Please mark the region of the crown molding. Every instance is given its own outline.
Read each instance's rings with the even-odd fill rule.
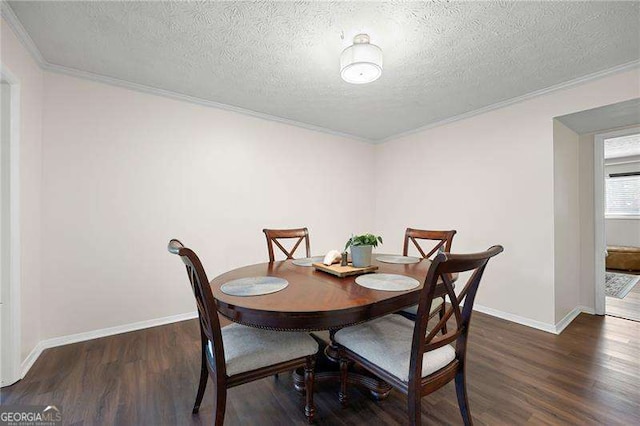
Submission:
[[[9,25],[17,37],[33,58],[41,67],[46,63],[46,61],[34,42],[13,11],[9,4],[4,0],[0,0],[0,13],[1,15]]]
[[[381,144],[430,129],[466,119],[528,100],[554,92],[587,83],[608,76],[638,68],[640,68],[640,60],[635,60],[618,66],[593,73],[571,80],[541,89],[516,97],[512,98],[474,110],[410,130],[393,135],[372,142],[376,144]]]
[[[224,110],[270,121],[289,125],[305,129],[328,134],[335,136],[352,139],[371,144],[373,140],[315,125],[268,114],[244,108],[217,102],[172,91],[119,79],[50,63],[46,62],[40,66],[43,70],[67,75],[136,91],[199,105]]]
[[[18,38],[44,71],[55,72],[141,92],[228,111],[319,132],[360,141],[372,144],[382,144],[433,128],[438,127],[479,115],[547,94],[582,84],[608,76],[640,67],[640,60],[636,60],[574,79],[474,110],[438,121],[410,130],[379,139],[371,139],[277,116],[184,94],[102,75],[50,63],[43,56],[9,5],[5,0],[0,0],[2,16],[8,23]]]

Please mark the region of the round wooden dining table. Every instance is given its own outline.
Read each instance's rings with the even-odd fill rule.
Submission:
[[[396,274],[412,277],[421,282],[417,288],[405,291],[387,291],[365,288],[355,282],[355,275],[341,278],[308,266],[296,266],[292,260],[270,262],[241,267],[218,276],[210,283],[220,314],[234,322],[253,327],[285,331],[308,331],[329,330],[331,335],[341,328],[393,313],[410,306],[417,304],[431,261],[426,258],[415,264],[395,264],[380,262],[376,258],[384,255],[374,253],[372,257],[373,265],[379,268],[374,272]],[[232,296],[221,292],[221,286],[225,283],[236,279],[263,276],[279,277],[288,281],[288,286],[278,292],[257,296]],[[367,388],[375,399],[385,399],[392,387],[380,379],[366,372],[351,368],[349,375],[349,382]],[[340,376],[336,366],[337,355],[330,341],[325,340],[322,351],[326,357],[318,360],[316,371],[316,381],[339,380]],[[304,390],[303,372],[295,372],[294,385],[300,391]],[[434,298],[445,294],[444,286],[437,286]]]
[[[374,253],[372,259],[373,265],[378,267],[377,273],[386,273],[404,275],[414,278],[420,282],[420,287],[406,291],[392,291],[374,290],[360,286],[355,281],[355,276],[340,278],[312,267],[298,266],[290,260],[263,263],[242,267],[225,273],[212,280],[210,284],[220,313],[231,321],[245,325],[260,328],[287,331],[303,331],[334,330],[392,313],[416,304],[431,262],[427,258],[413,264],[393,264],[380,262],[376,258],[383,255]],[[289,282],[288,286],[282,290],[274,293],[257,296],[233,296],[223,293],[220,288],[225,283],[234,279],[268,276],[283,278]],[[441,296],[445,291],[444,286],[436,291],[435,297]]]

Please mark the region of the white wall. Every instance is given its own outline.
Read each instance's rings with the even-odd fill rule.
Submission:
[[[373,231],[374,175],[374,146],[362,142],[92,82],[58,74],[45,73],[45,92],[43,198],[44,283],[43,288],[43,335],[48,338],[194,311],[194,303],[181,262],[165,250],[170,237],[176,237],[199,252],[210,278],[235,267],[268,260],[263,228],[309,226],[312,251],[316,254],[341,247],[352,232]]]
[[[625,246],[640,247],[640,218],[629,218],[619,219],[605,218],[605,226],[606,244],[609,246]]]
[[[557,120],[553,120],[554,178],[554,228],[555,294],[555,321],[558,322],[579,305],[580,281],[580,226],[579,219],[580,215],[579,196],[579,135]]]
[[[0,23],[0,63],[20,80],[20,194],[21,292],[21,352],[23,360],[41,339],[40,321],[41,295],[40,287],[41,279],[41,234],[42,132],[42,108],[43,74],[41,70],[17,39],[7,23],[2,19]]]
[[[456,228],[459,232],[454,243],[454,251],[480,251],[494,244],[502,244],[506,251],[493,261],[488,270],[478,296],[477,304],[530,322],[548,326],[557,323],[555,304],[555,286],[564,284],[555,282],[553,150],[553,117],[640,97],[639,71],[633,70],[527,100],[507,107],[396,139],[377,147],[377,177],[376,228],[385,238],[385,247],[400,247],[403,230],[408,226],[432,229]]]
[[[594,134],[579,135],[579,175],[580,235],[580,283],[579,304],[595,312],[595,277],[594,273],[595,251],[595,219],[594,178],[595,165],[594,160]]]

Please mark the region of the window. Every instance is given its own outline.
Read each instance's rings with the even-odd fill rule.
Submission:
[[[635,176],[610,177],[606,179],[606,194],[605,215],[610,216],[640,216],[640,175],[633,175]]]

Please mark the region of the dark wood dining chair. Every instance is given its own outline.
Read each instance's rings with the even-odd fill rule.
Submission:
[[[422,230],[419,229],[407,228],[405,232],[403,251],[403,256],[409,256],[409,242],[412,242],[422,258],[429,258],[443,246],[444,252],[450,252],[454,236],[458,232],[454,230],[446,231]],[[418,240],[426,240],[433,241],[434,245],[429,252],[425,252]]]
[[[306,228],[288,229],[263,229],[267,240],[269,259],[270,262],[275,262],[274,245],[278,247],[285,255],[287,259],[292,259],[295,252],[303,241],[305,242],[306,254],[306,258],[311,257],[310,250],[310,245],[308,229]],[[281,239],[297,239],[292,248],[288,251],[280,242]]]
[[[433,261],[420,294],[416,322],[397,315],[389,315],[358,325],[342,329],[334,334],[334,343],[337,347],[340,361],[341,383],[339,398],[344,405],[347,401],[347,367],[349,361],[354,361],[408,396],[409,424],[421,425],[421,398],[435,391],[455,379],[458,404],[465,425],[472,425],[465,378],[467,342],[473,306],[478,288],[489,259],[504,251],[501,246],[493,246],[484,252],[472,254],[461,254],[441,253]],[[433,328],[428,329],[429,310],[437,285],[444,285],[451,302],[444,315]],[[454,291],[451,274],[472,271],[471,276],[457,296]],[[452,316],[457,326],[443,335],[439,335],[440,330]]]
[[[221,328],[216,303],[203,267],[197,255],[178,240],[172,239],[168,245],[169,252],[180,256],[185,265],[197,305],[201,337],[201,367],[200,380],[195,403],[192,412],[198,414],[209,376],[214,384],[214,403],[215,425],[223,425],[225,413],[227,389],[281,372],[291,371],[303,366],[306,394],[305,414],[309,422],[313,421],[315,410],[313,398],[315,355],[318,350],[318,344],[309,334],[301,332],[283,332],[254,328],[234,323]]]
[[[455,230],[446,231],[426,230],[407,228],[405,232],[403,251],[403,256],[408,256],[409,250],[409,242],[412,242],[415,247],[418,251],[423,259],[431,257],[435,253],[440,250],[447,252],[451,251],[453,239],[457,231]],[[444,314],[445,306],[445,297],[434,298],[430,312],[430,318],[438,314],[442,318]],[[409,319],[415,320],[417,315],[417,305],[415,305],[404,309],[398,313]],[[427,253],[417,240],[428,240],[434,242],[434,246]],[[442,331],[446,335],[446,324]]]

